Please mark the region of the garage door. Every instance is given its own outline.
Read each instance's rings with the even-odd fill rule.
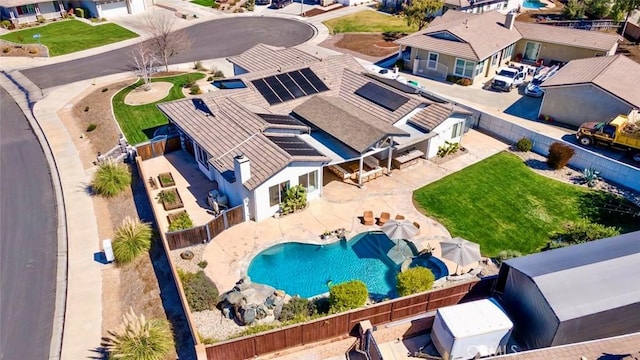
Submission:
[[[111,17],[120,15],[124,15],[128,14],[126,3],[123,1],[119,1],[117,2],[105,3],[101,4],[102,15],[100,16],[107,18],[107,19]]]

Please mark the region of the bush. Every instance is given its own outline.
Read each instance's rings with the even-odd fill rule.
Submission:
[[[472,85],[472,80],[467,78],[461,78],[457,80],[456,79],[456,84],[463,86],[468,86]]]
[[[410,268],[403,272],[397,273],[397,291],[400,296],[405,296],[429,290],[431,289],[435,278],[431,270],[425,267],[416,267]]]
[[[281,205],[281,209],[282,215],[290,214],[303,209],[307,206],[307,197],[306,188],[301,185],[297,185],[292,187],[287,190],[285,196]]]
[[[7,53],[9,53],[11,49],[9,48],[11,47],[4,47],[2,50],[2,52],[6,54]]]
[[[194,64],[194,70],[202,71],[206,71],[207,70],[203,65],[201,61],[196,61]]]
[[[100,91],[103,93],[108,91],[110,89],[106,88],[104,88]]]
[[[167,190],[162,190],[157,194],[156,199],[157,199],[159,204],[163,204],[164,203],[169,204],[174,203],[177,199],[175,192]]]
[[[164,360],[174,347],[173,339],[173,335],[170,323],[165,319],[151,319],[147,320],[143,315],[137,316],[131,308],[129,313],[125,314],[122,325],[115,331],[109,331],[109,335],[105,339],[104,343],[106,350],[109,354],[109,359],[132,360]]]
[[[366,284],[358,279],[351,281],[336,285],[330,287],[330,297],[329,295],[330,312],[335,313],[345,311],[363,306],[366,302],[368,298],[368,290]]]
[[[123,221],[119,228],[114,233],[112,246],[115,259],[118,264],[126,264],[131,262],[143,253],[148,251],[151,245],[152,231],[151,226],[147,223],[141,222],[140,220],[127,217]]]
[[[12,21],[7,20],[3,20],[1,21],[0,22],[0,28],[3,28],[8,29],[12,23],[10,22]]]
[[[46,21],[45,17],[41,15],[37,15],[37,22],[41,24],[45,23]]]
[[[552,241],[561,242],[568,244],[577,244],[610,237],[615,236],[620,234],[620,230],[615,227],[610,227],[596,223],[593,223],[584,218],[577,221],[568,223],[564,225],[562,230],[555,232],[551,235]]]
[[[547,160],[547,164],[553,169],[557,170],[562,168],[566,166],[575,153],[575,150],[571,146],[563,144],[558,142],[555,142],[550,146]]]
[[[210,82],[214,81],[214,77],[212,76],[208,76],[210,77],[207,77],[206,81]]]
[[[109,161],[98,164],[98,169],[95,173],[91,184],[93,191],[97,194],[106,197],[112,197],[117,195],[120,193],[131,184],[131,173],[125,164]]]
[[[444,145],[438,147],[437,156],[442,157],[444,157],[450,154],[454,154],[459,150],[460,146],[460,144],[456,142],[452,142],[454,143],[447,141],[446,140]]]
[[[190,217],[186,211],[181,213],[170,223],[168,230],[171,231],[176,231],[181,230],[188,229],[193,227],[193,223]]]
[[[599,179],[599,176],[600,172],[592,168],[585,168],[582,173],[582,175],[584,183],[588,185],[588,187],[594,187],[597,183]]]
[[[203,260],[197,263],[198,266],[203,269],[207,267],[208,266],[208,262],[205,260]]]
[[[95,130],[97,127],[97,125],[92,123],[91,125],[90,123],[86,129],[87,132],[91,132]]]
[[[305,298],[293,297],[289,302],[283,305],[282,310],[280,316],[278,320],[283,321],[297,320],[302,321],[306,320],[310,316],[314,315],[317,311],[314,303]]]
[[[514,250],[508,249],[510,250],[503,250],[498,253],[498,255],[495,260],[498,265],[501,265],[503,261],[513,258],[519,257],[522,256],[521,252]]]
[[[199,86],[195,84],[190,87],[190,94],[192,95],[196,95],[201,94],[201,90]]]
[[[83,8],[76,8],[74,13],[75,13],[76,16],[81,18],[85,18],[85,12]]]
[[[525,137],[523,137],[516,143],[515,147],[518,151],[523,152],[527,152],[531,150],[533,145],[532,141],[529,139]]]
[[[206,275],[203,271],[195,273],[184,272],[178,269],[178,273],[189,305],[192,311],[214,310],[218,300],[219,292],[215,285]]]
[[[224,73],[220,70],[216,70],[214,73],[214,78],[223,78],[225,77]]]
[[[585,14],[585,7],[583,3],[577,0],[569,0],[565,5],[562,11],[563,16],[568,19],[582,19]]]

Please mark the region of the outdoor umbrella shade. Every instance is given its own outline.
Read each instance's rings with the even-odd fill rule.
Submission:
[[[479,261],[481,260],[480,245],[459,237],[457,237],[450,240],[440,242],[442,253],[442,258],[455,262],[459,266],[463,267]]]
[[[411,239],[419,233],[419,229],[408,220],[389,220],[380,228],[389,238],[394,239]]]

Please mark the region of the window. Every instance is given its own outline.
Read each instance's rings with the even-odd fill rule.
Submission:
[[[200,146],[198,144],[197,149],[197,158],[198,162],[206,168],[209,169],[208,159],[209,160],[210,159],[210,155]]]
[[[309,193],[315,191],[318,187],[318,182],[317,171],[313,171],[309,173],[299,176],[299,184],[306,188],[308,194]]]
[[[497,64],[499,57],[499,53],[500,52],[496,53],[492,56],[491,65],[494,66]]]
[[[436,53],[429,52],[428,59],[427,67],[430,69],[438,70],[437,69],[438,61],[439,55],[440,54]]]
[[[476,76],[480,74],[484,68],[484,67],[486,60],[483,60],[483,61],[477,64],[474,76]]]
[[[27,4],[29,5],[25,5],[17,7],[17,10],[18,14],[22,15],[25,14],[34,14],[36,13],[35,8],[33,4]]]
[[[454,72],[455,75],[468,78],[472,78],[474,74],[474,69],[476,65],[476,63],[472,61],[468,61],[463,59],[456,59],[455,67]]]
[[[454,123],[451,137],[452,139],[455,138],[460,137],[464,128],[464,122],[459,122],[455,124]]]
[[[515,48],[515,44],[516,43],[512,44],[503,50],[503,54],[502,59],[510,59],[513,54],[514,48]]]
[[[277,205],[281,203],[286,195],[286,192],[289,188],[289,181],[287,181],[270,187],[269,190],[270,206],[272,207]]]

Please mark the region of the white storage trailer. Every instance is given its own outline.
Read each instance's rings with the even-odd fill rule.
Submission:
[[[477,356],[481,357],[504,353],[513,325],[511,321],[493,298],[475,301],[441,308],[437,310],[431,333],[432,342],[444,360],[463,360],[472,359]]]

